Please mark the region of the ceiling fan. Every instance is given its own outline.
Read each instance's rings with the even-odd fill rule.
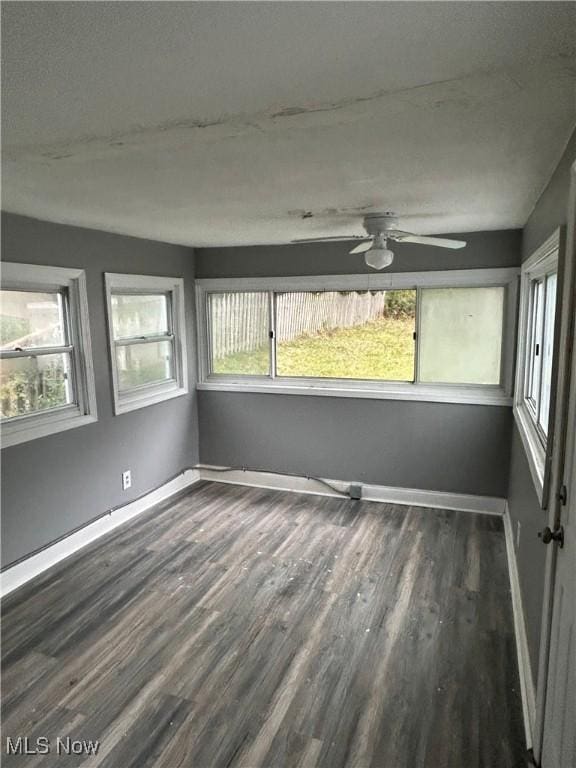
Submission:
[[[348,253],[353,254],[365,253],[366,264],[376,270],[384,269],[392,264],[394,257],[394,252],[388,248],[387,241],[404,242],[454,249],[459,249],[466,246],[466,241],[428,236],[422,236],[402,231],[397,229],[397,218],[389,213],[371,213],[364,216],[363,225],[368,235],[364,236],[353,235],[349,236],[321,237],[320,238],[295,240],[292,242],[315,242],[359,239],[363,241]]]

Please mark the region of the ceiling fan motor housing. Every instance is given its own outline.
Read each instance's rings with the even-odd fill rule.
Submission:
[[[387,213],[376,213],[366,215],[364,219],[364,227],[369,235],[375,235],[381,232],[397,229],[398,219],[393,214]]]

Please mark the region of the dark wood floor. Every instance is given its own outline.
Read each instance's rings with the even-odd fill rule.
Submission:
[[[57,736],[101,741],[96,757],[2,756],[5,766],[102,766],[106,768],[260,768],[342,768],[514,768],[525,765],[520,695],[502,523],[498,517],[327,498],[204,482],[191,492],[127,524],[7,598],[3,606],[3,754],[8,736],[49,737],[53,748]]]

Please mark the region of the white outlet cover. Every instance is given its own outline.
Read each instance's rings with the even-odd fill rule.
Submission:
[[[122,486],[123,490],[126,490],[130,488],[132,483],[131,482],[131,470],[127,470],[122,473]]]

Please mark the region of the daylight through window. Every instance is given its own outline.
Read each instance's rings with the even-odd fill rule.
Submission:
[[[3,420],[69,405],[76,401],[72,371],[72,360],[73,348],[69,336],[67,291],[42,292],[12,290],[1,290],[0,295],[0,336],[2,367],[0,374],[0,413]]]
[[[555,271],[530,281],[530,299],[528,328],[529,332],[526,359],[525,399],[535,423],[544,438],[548,435],[554,331],[557,277]]]
[[[278,377],[304,377],[369,380],[414,381],[414,346],[416,290],[396,291],[289,292],[275,294],[276,337],[276,369]]]
[[[503,341],[506,324],[506,285],[481,285],[359,290],[287,290],[207,291],[205,300],[207,375],[215,381],[266,379],[288,385],[295,381],[355,382],[370,382],[487,387],[503,387]]]
[[[245,376],[268,375],[270,370],[269,334],[270,322],[268,293],[258,292],[223,292],[209,294],[208,307],[211,331],[212,369],[213,374],[232,374]]]
[[[559,253],[559,235],[557,231],[533,254],[522,264],[521,279],[520,312],[518,327],[518,354],[514,413],[520,436],[524,445],[531,474],[542,505],[546,505],[547,499],[550,463],[545,460],[550,448],[548,439],[552,422],[551,405],[555,322],[556,318],[558,257]]]
[[[111,298],[112,320],[119,391],[123,392],[132,389],[173,379],[174,339],[170,326],[169,297],[163,294],[113,294]]]
[[[2,266],[0,290],[0,417],[3,446],[13,445],[96,421],[96,400],[92,362],[85,275],[84,270],[5,262]]]
[[[496,385],[500,384],[505,291],[502,287],[422,289],[420,320],[420,380],[424,382]]]
[[[184,315],[184,291],[182,278],[172,278],[136,275],[109,274],[106,277],[111,358],[113,376],[115,412],[120,413],[154,404],[187,393],[186,351]]]

